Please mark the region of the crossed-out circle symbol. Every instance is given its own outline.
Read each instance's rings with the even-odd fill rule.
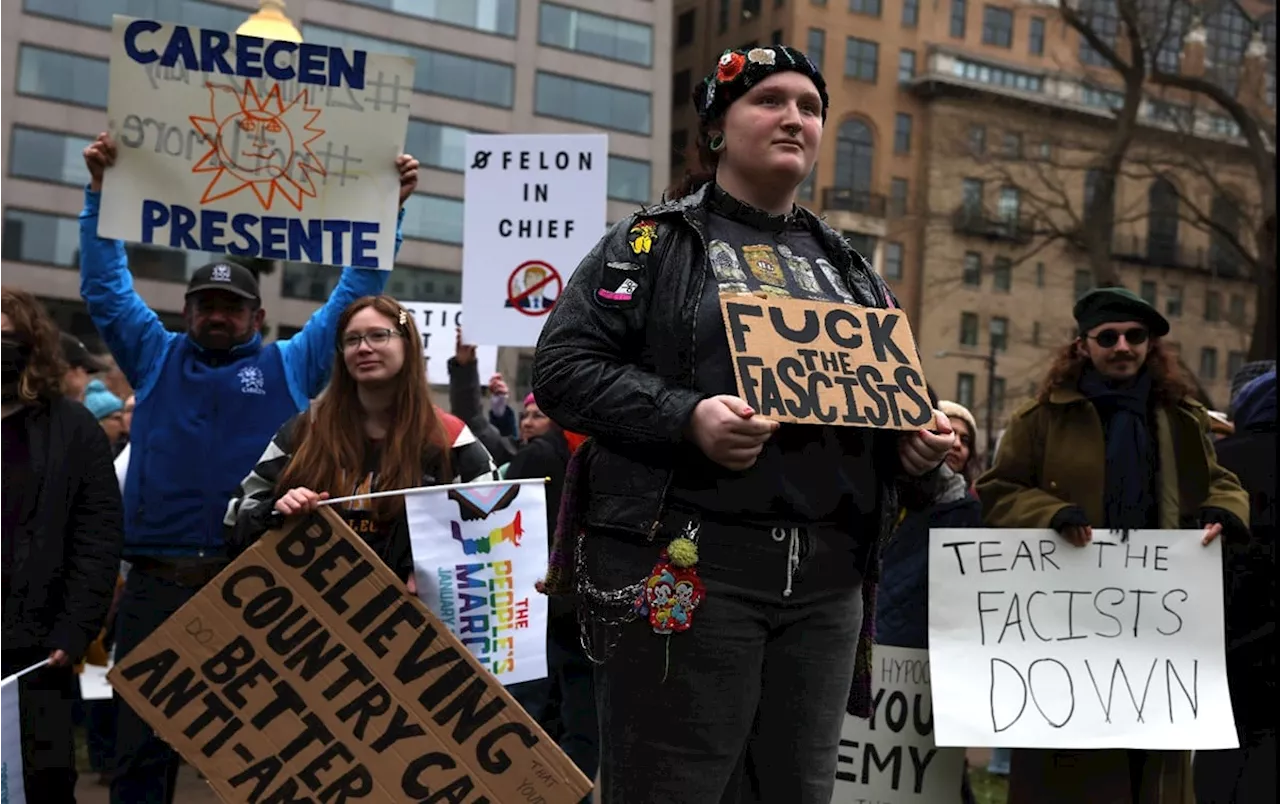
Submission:
[[[510,275],[507,284],[507,305],[524,315],[536,317],[548,314],[562,290],[562,279],[554,267],[542,260],[529,260],[519,265]],[[538,281],[526,285],[518,293],[516,289],[517,276],[523,278],[530,269],[540,269],[546,275]],[[549,305],[540,305],[535,309],[528,309],[524,303],[535,294],[552,297],[553,302]],[[545,293],[544,290],[550,290],[554,283],[554,293]]]

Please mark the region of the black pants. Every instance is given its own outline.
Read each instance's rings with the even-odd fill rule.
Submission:
[[[858,551],[853,535],[833,529],[771,529],[703,524],[699,536],[699,571],[707,591],[705,602],[694,611],[690,630],[666,636],[655,634],[646,620],[596,629],[593,652],[610,643],[613,648],[595,674],[600,728],[601,793],[603,804],[736,804],[743,802],[830,804],[834,786],[839,736],[852,677],[862,613]],[[617,589],[646,578],[667,539],[647,540],[591,533],[586,542],[586,575],[601,590]]]
[[[155,734],[154,730],[117,695],[117,716],[114,773],[111,788],[111,804],[172,804],[180,760],[175,751]],[[128,575],[117,613],[116,634],[116,661],[122,660],[174,613],[197,593],[198,589],[182,586],[168,580],[158,578],[135,567]]]
[[[1198,804],[1271,804],[1277,800],[1276,736],[1274,731],[1256,731],[1240,735],[1241,747],[1236,749],[1197,752],[1195,756],[1195,785]]]
[[[18,681],[23,765],[23,779],[27,801],[36,804],[74,804],[76,780],[73,728],[73,711],[77,681],[71,667],[44,667],[26,674]],[[8,676],[48,657],[50,649],[4,649],[3,654],[3,675]]]

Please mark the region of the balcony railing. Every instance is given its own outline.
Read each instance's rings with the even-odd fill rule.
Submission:
[[[952,217],[953,230],[958,233],[996,240],[1003,240],[1018,243],[1028,243],[1035,233],[1031,216],[1021,215],[1007,217],[991,215],[981,209],[966,205],[962,205],[954,210]]]
[[[1219,248],[1187,247],[1172,239],[1144,237],[1134,234],[1119,234],[1113,237],[1112,256],[1117,260],[1149,266],[1206,272],[1224,278],[1244,278],[1248,273],[1245,263],[1235,251],[1228,247]]]
[[[823,190],[822,199],[824,211],[840,211],[856,213],[878,218],[886,218],[887,200],[886,196],[866,191],[844,188],[828,187]]]

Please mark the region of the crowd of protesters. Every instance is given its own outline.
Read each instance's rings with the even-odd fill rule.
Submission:
[[[84,150],[90,178],[80,219],[81,294],[111,357],[99,358],[57,327],[29,292],[3,288],[4,676],[45,661],[19,681],[27,800],[50,804],[74,801],[76,665],[127,654],[267,530],[332,498],[382,490],[501,478],[547,478],[550,557],[539,590],[549,595],[548,677],[509,688],[610,803],[831,802],[843,718],[869,715],[873,644],[928,649],[928,532],[935,528],[1046,528],[1083,547],[1096,530],[1195,529],[1203,543],[1224,542],[1227,667],[1241,748],[1225,751],[1014,750],[1009,768],[1011,804],[1240,804],[1275,800],[1274,615],[1275,363],[1248,365],[1232,388],[1228,435],[1196,400],[1166,344],[1170,323],[1142,298],[1122,288],[1098,288],[1075,303],[1076,335],[1061,345],[1037,396],[1012,414],[995,456],[975,455],[976,420],[966,408],[930,392],[934,423],[915,432],[778,424],[739,398],[717,297],[724,293],[754,293],[876,308],[897,308],[892,291],[845,239],[794,200],[814,163],[829,111],[825,80],[804,53],[781,46],[728,51],[693,91],[700,122],[695,169],[658,205],[618,222],[583,260],[547,319],[534,360],[533,389],[518,406],[500,374],[481,384],[475,347],[458,338],[448,369],[450,412],[432,401],[414,316],[383,291],[387,272],[347,267],[329,299],[294,337],[265,344],[258,279],[240,264],[219,261],[193,272],[186,294],[184,333],[169,332],[134,290],[123,243],[97,234],[101,186],[117,152],[105,134]],[[167,804],[174,800],[179,757],[134,710],[118,699],[106,708],[83,706],[93,765],[110,785],[112,804]],[[402,497],[344,503],[338,512],[413,592],[413,567]],[[683,604],[679,621],[654,605],[653,588],[666,583]],[[418,162],[398,158],[401,205],[417,185]],[[971,802],[967,772],[954,783]]]

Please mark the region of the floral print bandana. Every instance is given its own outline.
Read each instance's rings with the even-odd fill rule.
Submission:
[[[720,57],[715,69],[694,87],[693,100],[700,119],[705,123],[720,118],[731,104],[759,82],[776,73],[787,71],[798,72],[812,79],[822,100],[822,115],[825,122],[828,109],[829,99],[824,78],[815,64],[801,51],[781,45],[726,51]]]

